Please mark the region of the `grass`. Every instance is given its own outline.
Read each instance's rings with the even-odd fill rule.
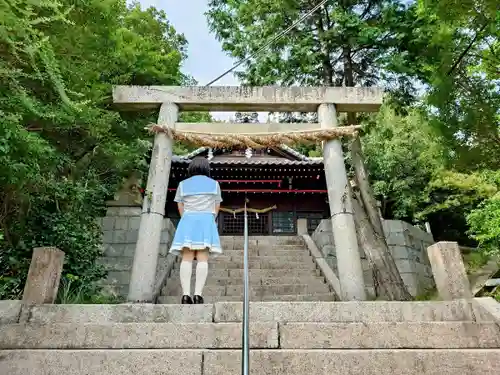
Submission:
[[[80,285],[78,288],[72,280],[61,279],[61,283],[56,301],[57,304],[117,304],[122,303],[126,300],[123,297],[110,293],[103,292],[97,285],[91,287]]]

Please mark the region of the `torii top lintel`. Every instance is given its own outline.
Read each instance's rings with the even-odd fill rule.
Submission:
[[[281,87],[275,86],[253,87],[231,86],[135,86],[114,86],[113,91],[113,101],[122,108],[132,110],[157,108],[163,103],[169,102],[177,104],[182,111],[258,111],[311,112],[316,111],[319,105],[325,103],[334,103],[338,112],[373,112],[378,110],[382,103],[383,97],[383,91],[378,88],[350,87]]]

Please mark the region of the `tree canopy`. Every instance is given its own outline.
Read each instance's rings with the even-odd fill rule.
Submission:
[[[105,271],[94,263],[100,252],[100,230],[95,219],[103,214],[105,200],[113,196],[124,177],[134,170],[145,171],[152,139],[143,129],[148,122],[155,121],[156,113],[132,113],[120,115],[111,105],[111,84],[140,85],[183,85],[194,80],[181,72],[181,65],[186,55],[186,39],[173,28],[164,12],[154,8],[142,9],[137,3],[127,6],[125,0],[81,0],[43,1],[10,0],[0,2],[1,21],[0,26],[0,175],[0,251],[0,267],[3,272],[0,278],[0,298],[19,296],[33,246],[56,246],[66,252],[65,277],[77,276],[75,285],[91,287],[93,281],[102,277]],[[189,121],[208,120],[209,114],[190,114]],[[176,152],[184,152],[185,148],[179,145]]]
[[[496,215],[485,211],[496,207],[495,183],[489,182],[500,166],[500,116],[498,31],[500,24],[497,2],[490,0],[472,1],[438,0],[401,1],[395,0],[332,0],[254,57],[247,60],[238,74],[243,83],[253,85],[278,84],[282,85],[381,86],[390,94],[380,115],[341,118],[348,123],[358,121],[365,125],[363,141],[368,167],[377,198],[382,201],[385,218],[400,218],[415,222],[430,221],[437,239],[457,240],[466,244],[490,243],[497,231],[490,227],[496,223]],[[207,16],[212,30],[222,43],[223,49],[231,56],[242,59],[255,52],[275,36],[295,23],[315,5],[308,1],[296,0],[278,0],[270,3],[262,0],[211,0]],[[280,122],[314,121],[314,114],[284,114],[276,116]],[[297,145],[301,151],[316,156],[321,149]],[[478,185],[463,180],[470,172]]]

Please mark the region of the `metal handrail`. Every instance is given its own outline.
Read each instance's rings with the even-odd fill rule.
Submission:
[[[242,334],[242,375],[249,375],[249,282],[248,249],[249,244],[248,231],[248,225],[247,204],[248,200],[245,195],[244,214],[244,253],[243,257],[244,261],[243,284],[243,311]]]

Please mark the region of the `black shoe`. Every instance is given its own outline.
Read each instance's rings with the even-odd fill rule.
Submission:
[[[193,300],[195,305],[196,304],[203,304],[204,302],[203,298],[201,297],[203,296],[198,295],[194,295]]]
[[[192,298],[188,295],[183,295],[181,300],[181,304],[193,304],[193,302]]]

